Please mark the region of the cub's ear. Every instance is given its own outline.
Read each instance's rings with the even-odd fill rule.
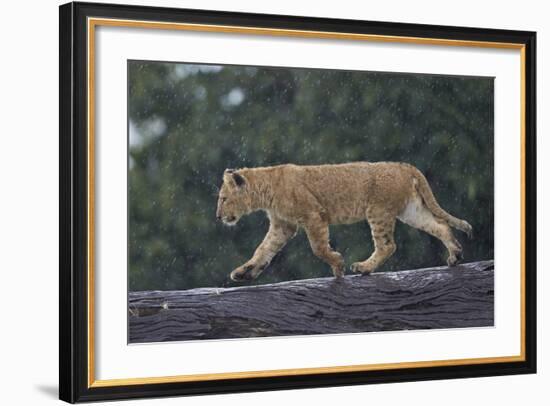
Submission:
[[[238,187],[244,186],[246,183],[246,182],[245,178],[238,173],[236,172],[232,172],[233,179],[235,183]]]

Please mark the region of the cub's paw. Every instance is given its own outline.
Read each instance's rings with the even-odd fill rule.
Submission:
[[[355,273],[359,273],[362,275],[367,275],[373,272],[374,268],[373,270],[367,263],[363,262],[356,262],[351,265],[351,271]]]
[[[231,280],[236,281],[242,281],[251,280],[253,279],[251,270],[255,269],[253,265],[244,265],[237,268],[231,272],[230,276]]]
[[[462,251],[458,251],[453,255],[449,256],[447,260],[447,265],[450,267],[456,266],[457,265],[463,261],[463,256]]]
[[[344,266],[340,266],[338,267],[332,268],[332,271],[335,278],[343,278],[345,274],[345,271]]]
[[[251,280],[256,279],[266,266],[261,266],[253,264],[244,264],[231,272],[230,276],[231,280],[236,281],[247,281]]]

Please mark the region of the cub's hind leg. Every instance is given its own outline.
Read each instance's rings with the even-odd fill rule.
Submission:
[[[456,265],[462,258],[462,248],[446,221],[435,216],[424,204],[422,200],[419,196],[414,196],[409,202],[403,211],[399,214],[398,218],[403,222],[411,226],[426,232],[431,235],[439,239],[444,244],[448,251],[449,255],[446,263],[450,266]]]
[[[396,250],[396,245],[394,240],[395,216],[383,211],[367,210],[367,217],[370,227],[375,249],[369,258],[365,261],[353,263],[350,270],[366,275],[370,273],[383,264]]]

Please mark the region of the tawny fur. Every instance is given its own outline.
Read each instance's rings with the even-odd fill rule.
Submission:
[[[394,230],[396,219],[439,238],[447,249],[449,254],[447,262],[451,267],[462,258],[462,247],[453,235],[451,227],[461,230],[471,237],[473,228],[465,221],[452,216],[439,206],[425,177],[416,167],[405,163],[387,162],[370,163],[358,162],[333,165],[300,166],[291,164],[269,167],[225,170],[218,200],[217,217],[230,225],[236,224],[240,217],[257,210],[265,210],[270,220],[269,231],[251,259],[231,273],[232,280],[254,279],[267,267],[273,258],[297,232],[298,228],[304,228],[314,254],[331,266],[333,274],[337,277],[344,276],[344,261],[342,255],[331,248],[329,241],[329,224],[347,224],[367,220],[370,226],[375,249],[371,256],[364,261],[352,264],[352,271],[368,274],[383,264],[395,251]]]

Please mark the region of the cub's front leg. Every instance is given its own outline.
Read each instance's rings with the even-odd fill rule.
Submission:
[[[298,227],[274,216],[270,215],[270,227],[262,243],[258,246],[252,258],[244,264],[232,271],[230,276],[233,281],[253,280],[258,277],[261,273],[269,264],[273,258],[286,244],[296,233]]]
[[[344,276],[344,259],[340,253],[332,249],[329,242],[329,224],[320,216],[313,216],[304,227],[311,247],[314,254],[319,258],[325,262],[331,267],[333,274],[336,278],[340,278]]]

